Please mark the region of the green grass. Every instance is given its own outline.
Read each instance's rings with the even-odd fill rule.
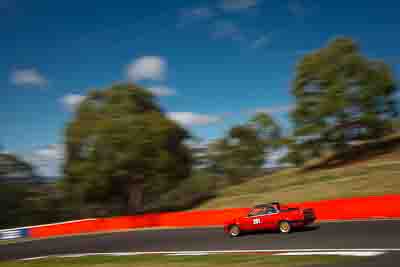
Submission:
[[[317,264],[325,264],[344,263],[358,260],[354,257],[340,256],[281,256],[259,255],[218,255],[196,256],[163,256],[146,255],[142,256],[126,256],[122,257],[108,256],[90,256],[78,258],[51,258],[39,260],[25,261],[12,261],[0,263],[0,267],[69,267],[67,266],[80,267],[94,266],[97,267],[127,267],[129,266],[142,267],[215,267],[227,266],[232,267],[240,266],[286,267],[292,267],[309,266]]]
[[[390,194],[400,194],[400,150],[388,152],[370,158],[352,162],[341,166],[322,169],[315,169],[306,171],[299,169],[288,169],[269,175],[253,179],[239,185],[231,186],[224,188],[217,192],[216,197],[200,205],[198,209],[214,209],[234,207],[248,207],[256,204],[278,200],[282,202],[298,202],[340,198]]]
[[[30,241],[32,239],[24,238],[18,238],[18,239],[2,240],[0,240],[0,245],[5,245],[17,243],[22,242]]]

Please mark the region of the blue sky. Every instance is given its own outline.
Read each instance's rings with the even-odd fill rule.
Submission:
[[[398,78],[400,58],[399,51],[400,43],[398,10],[400,5],[399,1],[322,1],[300,0],[227,0],[193,1],[176,0],[164,1],[56,1],[0,0],[1,63],[0,76],[1,95],[0,100],[1,142],[7,151],[19,154],[42,163],[42,173],[53,175],[62,159],[62,146],[64,125],[73,117],[73,108],[91,88],[104,88],[116,82],[132,81],[149,88],[159,95],[159,101],[169,115],[184,124],[196,135],[204,139],[220,137],[231,125],[243,122],[256,110],[268,111],[280,121],[284,127],[289,128],[287,113],[293,103],[289,90],[296,62],[303,54],[323,46],[331,39],[337,36],[349,36],[360,42],[363,52],[368,56],[385,59],[394,69]]]

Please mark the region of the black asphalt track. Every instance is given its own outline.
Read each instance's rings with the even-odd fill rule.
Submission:
[[[400,249],[400,221],[379,221],[345,222],[325,223],[289,234],[283,234],[267,232],[246,234],[235,238],[228,237],[221,228],[185,229],[149,230],[111,233],[94,235],[75,236],[31,241],[5,245],[0,245],[0,261],[61,254],[90,253],[117,252],[177,251],[237,250],[266,249]],[[372,258],[361,262],[367,266],[400,266],[400,253],[391,253]],[[373,261],[380,261],[373,265]]]

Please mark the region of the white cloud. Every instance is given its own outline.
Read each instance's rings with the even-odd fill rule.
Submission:
[[[240,30],[234,23],[227,21],[217,21],[215,24],[215,28],[213,32],[212,33],[212,37],[215,39],[227,39],[238,40],[242,40],[245,38],[244,37]]]
[[[133,81],[146,80],[163,80],[167,69],[167,64],[165,60],[161,57],[153,56],[145,56],[135,60],[135,61],[128,65],[127,72],[128,79]]]
[[[35,69],[31,68],[33,69],[23,69],[14,71],[11,75],[10,79],[12,84],[16,85],[17,86],[43,86],[47,85],[48,82],[45,77],[41,74]]]
[[[147,89],[155,95],[158,96],[171,96],[176,94],[176,91],[166,86],[153,86],[155,87],[151,87]]]
[[[261,1],[259,0],[222,0],[220,3],[220,7],[225,11],[238,11],[245,10],[247,9],[256,7]]]
[[[173,120],[186,126],[202,126],[217,123],[221,121],[222,119],[221,117],[202,114],[198,114],[190,112],[172,112],[167,115]]]
[[[269,35],[264,34],[262,35],[252,43],[251,47],[255,49],[267,46],[271,44],[271,39]]]
[[[178,26],[184,26],[188,24],[195,23],[193,22],[205,21],[217,15],[215,13],[211,8],[207,7],[197,7],[195,8],[188,8],[180,10]]]
[[[60,144],[53,144],[38,150],[34,152],[34,154],[42,158],[59,160],[63,160],[64,158],[64,146]]]
[[[77,94],[67,94],[60,99],[60,102],[64,105],[66,109],[70,111],[74,111],[85,98],[85,96]]]
[[[294,105],[281,105],[283,106],[265,107],[257,108],[250,111],[250,113],[264,113],[273,114],[286,113],[291,111],[294,107]]]
[[[38,174],[43,176],[52,177],[57,177],[61,176],[62,170],[61,172],[63,162],[65,158],[64,145],[60,144],[55,144],[33,151],[33,153],[29,155],[22,156],[24,159],[35,167]]]

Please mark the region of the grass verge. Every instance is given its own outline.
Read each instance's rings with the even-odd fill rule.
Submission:
[[[89,266],[104,267],[126,267],[130,266],[141,267],[201,267],[218,267],[225,266],[234,267],[238,266],[289,267],[296,267],[316,265],[344,263],[358,260],[354,257],[340,256],[281,256],[259,255],[226,255],[188,256],[156,256],[152,255],[116,257],[114,256],[90,256],[78,258],[51,258],[39,260],[25,261],[13,261],[0,263],[0,267],[66,267],[70,266],[77,267],[85,267]]]
[[[18,243],[22,242],[26,242],[31,240],[33,239],[25,238],[20,238],[18,239],[2,240],[0,240],[0,245],[6,245]]]

